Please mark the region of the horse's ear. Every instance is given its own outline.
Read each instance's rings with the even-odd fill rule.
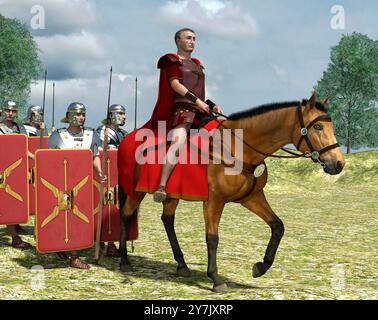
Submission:
[[[324,107],[325,106],[329,103],[329,98],[328,97],[324,98],[322,101],[321,99],[321,103]]]
[[[315,107],[316,105],[316,91],[314,91],[311,97],[308,101],[307,103],[307,107],[309,107],[311,109]]]

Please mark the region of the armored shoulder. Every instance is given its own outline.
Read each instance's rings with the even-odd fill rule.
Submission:
[[[176,54],[170,53],[161,57],[158,62],[157,67],[158,69],[164,68],[176,63],[178,64],[182,64],[180,57]]]
[[[95,131],[95,129],[90,127],[84,127],[83,130],[86,131]]]
[[[191,58],[191,60],[195,62],[197,64],[203,69],[204,69],[204,67],[200,60],[196,58]]]
[[[61,149],[65,146],[63,146],[63,142],[61,138],[60,133],[64,132],[67,130],[63,128],[62,129],[58,129],[53,132],[52,133],[49,137],[48,142],[49,149]]]
[[[124,137],[129,134],[128,133],[126,130],[119,128],[118,130],[123,136]]]
[[[96,131],[97,133],[101,133],[101,130],[102,132],[105,128],[105,125],[99,125],[101,126],[97,127]]]
[[[39,130],[36,130],[38,129],[34,127],[27,124],[24,124],[24,127],[28,136],[35,136],[39,135]]]

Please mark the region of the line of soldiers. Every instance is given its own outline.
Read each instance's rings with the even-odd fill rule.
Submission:
[[[102,171],[99,155],[99,149],[102,145],[104,137],[105,125],[109,122],[106,118],[96,130],[84,126],[86,115],[86,108],[83,103],[73,102],[68,106],[65,117],[60,121],[68,124],[68,128],[61,128],[52,132],[48,140],[49,149],[91,149],[93,154],[93,166],[101,181],[106,181],[107,177]],[[0,110],[0,134],[24,134],[30,136],[39,136],[41,128],[44,128],[43,116],[43,109],[37,105],[33,105],[28,108],[27,115],[22,124],[17,121],[18,113],[18,104],[11,100],[7,100],[3,104]],[[107,125],[109,129],[108,144],[108,148],[117,148],[123,139],[128,133],[120,127],[125,125],[126,120],[125,109],[122,105],[116,104],[110,106],[108,116],[111,123]],[[12,247],[19,249],[28,249],[32,247],[29,243],[23,241],[19,235],[22,229],[19,225],[7,225],[7,230],[12,238]],[[72,251],[70,261],[70,266],[81,269],[88,269],[89,265],[81,259],[76,251]],[[118,250],[113,242],[109,242],[107,249],[107,256],[118,256]],[[70,259],[65,252],[57,253],[59,259],[63,260]],[[34,160],[34,155],[28,151],[28,157]]]

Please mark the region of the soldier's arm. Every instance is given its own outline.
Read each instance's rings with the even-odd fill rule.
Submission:
[[[102,181],[106,181],[107,177],[103,174],[101,166],[101,160],[99,156],[95,156],[94,160],[93,161],[93,166],[98,176]]]
[[[35,158],[34,154],[29,151],[28,152],[28,156],[31,160],[35,160]]]
[[[99,147],[102,146],[102,142],[97,132],[95,130],[93,133],[93,139],[91,148],[93,153],[94,158],[93,161],[93,166],[95,170],[101,181],[105,182],[107,178],[105,174],[103,174],[102,169],[101,160],[99,156]]]
[[[170,84],[173,90],[180,95],[185,97],[189,90],[182,84],[179,81],[179,79],[171,79],[170,82]],[[206,113],[209,113],[209,107],[207,104],[197,97],[198,98],[194,101],[192,102],[196,103],[197,106],[199,111]]]

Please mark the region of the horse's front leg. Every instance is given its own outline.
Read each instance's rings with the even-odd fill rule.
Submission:
[[[130,260],[128,260],[127,243],[126,245],[128,231],[128,227],[132,219],[132,215],[139,206],[145,195],[146,194],[138,194],[136,200],[134,200],[130,197],[127,197],[124,205],[121,204],[120,216],[121,220],[120,243],[119,251],[121,259],[120,266],[120,270],[125,272],[131,270]]]
[[[208,254],[208,265],[207,274],[213,281],[213,292],[227,292],[227,286],[225,282],[219,277],[217,267],[217,250],[219,241],[218,230],[220,220],[223,209],[225,204],[222,202],[214,200],[209,200],[208,202],[204,202],[204,214],[206,233],[206,239]]]
[[[177,274],[180,276],[185,276],[185,277],[190,275],[190,271],[184,259],[184,256],[179,245],[174,227],[175,213],[179,200],[173,199],[168,199],[163,202],[164,207],[163,212],[161,218],[164,224],[165,229],[172,249],[175,261],[178,263],[177,270]]]
[[[253,277],[259,277],[266,273],[272,265],[274,261],[276,252],[278,248],[280,241],[284,234],[284,224],[273,211],[268,203],[262,190],[257,193],[253,195],[245,202],[241,203],[243,206],[257,214],[260,217],[270,226],[271,230],[271,237],[266,250],[263,262],[256,263],[253,267]]]

